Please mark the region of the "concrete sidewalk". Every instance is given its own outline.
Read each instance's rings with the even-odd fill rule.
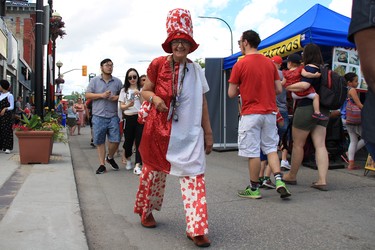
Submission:
[[[53,153],[48,164],[39,164],[21,165],[19,160],[18,141],[16,136],[14,136],[14,149],[10,155],[0,151],[0,249],[88,249],[87,241],[85,236],[81,213],[77,192],[70,151],[69,144],[59,143],[54,143],[53,148]]]

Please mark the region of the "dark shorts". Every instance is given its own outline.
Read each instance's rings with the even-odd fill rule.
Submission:
[[[313,106],[311,105],[306,105],[308,106],[303,106],[297,107],[297,108],[294,113],[293,120],[293,127],[303,130],[307,131],[311,131],[316,125],[320,125],[327,128],[328,120],[324,121],[319,120],[312,117],[313,113],[314,113]],[[322,107],[320,107],[320,109],[321,113],[327,116],[329,116],[329,110],[326,109]]]
[[[67,118],[67,119],[66,123],[68,127],[73,127],[77,125],[77,119],[75,118]]]
[[[352,42],[354,42],[354,34],[359,31],[365,29],[375,26],[375,1],[365,0],[355,0],[354,2],[353,0],[352,12],[352,16],[348,34],[348,40]]]

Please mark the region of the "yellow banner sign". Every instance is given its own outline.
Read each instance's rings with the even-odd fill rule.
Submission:
[[[291,38],[261,50],[259,52],[266,56],[270,58],[277,55],[283,57],[284,57],[297,52],[304,50],[303,49],[301,45],[301,37],[302,36],[298,35],[296,36]]]

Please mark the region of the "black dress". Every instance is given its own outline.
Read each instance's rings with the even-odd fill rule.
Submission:
[[[12,111],[6,111],[4,115],[0,117],[0,149],[4,150],[6,149],[13,150],[13,129],[12,131],[13,120]],[[8,100],[8,97],[6,97],[0,101],[0,112],[3,108],[10,107],[10,104]]]

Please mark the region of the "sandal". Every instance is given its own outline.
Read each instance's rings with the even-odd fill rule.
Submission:
[[[317,184],[315,181],[313,184],[312,182],[311,188],[314,188],[320,191],[328,191],[327,186],[326,184]]]

